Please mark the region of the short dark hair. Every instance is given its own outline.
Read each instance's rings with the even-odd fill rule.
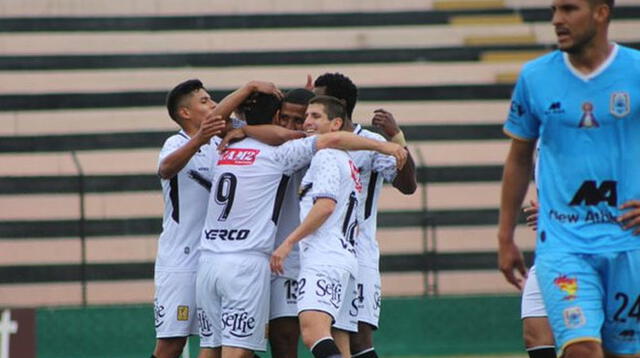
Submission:
[[[166,98],[166,106],[170,117],[175,121],[179,123],[180,118],[178,114],[179,107],[181,106],[184,99],[192,94],[196,91],[200,89],[204,89],[203,83],[197,79],[190,79],[179,84],[174,87],[168,94]]]
[[[309,105],[314,104],[319,104],[323,105],[325,113],[326,113],[329,120],[333,120],[336,118],[341,118],[343,121],[342,125],[340,129],[343,129],[345,125],[345,120],[346,110],[345,101],[335,97],[323,95],[313,97],[309,102]]]
[[[311,91],[304,88],[297,88],[287,92],[284,97],[282,101],[284,103],[289,103],[303,105],[305,106],[308,105],[310,99],[316,95]]]
[[[603,4],[609,7],[609,19],[611,19],[614,10],[615,0],[589,0],[589,2],[592,7],[598,4]]]
[[[245,119],[249,125],[271,124],[272,121],[275,114],[280,107],[281,100],[274,95],[261,93],[252,93],[238,108],[243,114],[244,112]]]
[[[355,84],[351,80],[350,78],[340,73],[325,73],[317,78],[314,83],[314,87],[325,87],[326,89],[325,95],[332,96],[345,101],[346,111],[348,115],[349,119],[351,119],[357,100],[358,94],[358,90]]]

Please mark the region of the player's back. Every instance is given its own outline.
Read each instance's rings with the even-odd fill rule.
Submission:
[[[316,265],[342,267],[355,276],[357,272],[357,262],[353,240],[357,230],[356,212],[358,203],[357,194],[362,189],[357,169],[348,153],[333,149],[323,149],[316,153],[307,172],[302,181],[300,189],[300,214],[301,222],[305,218],[318,198],[329,198],[336,202],[335,209],[326,221],[314,232],[300,241],[301,263],[303,267]]]
[[[273,250],[275,229],[286,186],[286,175],[290,175],[292,171],[307,164],[313,152],[313,143],[308,139],[288,143],[280,147],[269,146],[251,138],[247,138],[229,146],[219,157],[213,178],[206,219],[201,240],[202,250],[217,253],[256,252],[270,255]]]

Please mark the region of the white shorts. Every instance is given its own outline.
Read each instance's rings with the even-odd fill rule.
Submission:
[[[270,283],[270,273],[268,257],[258,253],[218,254],[202,253],[200,259],[197,280],[197,306],[202,309],[209,321],[213,323],[211,330],[213,337],[209,347],[229,346],[261,351],[266,350]]]
[[[269,319],[271,320],[284,317],[297,317],[298,313],[297,306],[298,280],[292,279],[281,276],[272,276],[271,280],[270,305],[270,312]]]
[[[356,291],[357,295],[351,303],[350,315],[355,318],[358,322],[363,322],[373,326],[376,330],[378,327],[381,303],[381,283],[380,274],[377,269],[361,266],[358,267],[358,278],[356,281]]]
[[[198,325],[196,317],[196,272],[155,272],[154,277],[155,288],[154,307],[154,312],[156,335],[157,338],[162,338],[185,337],[198,334]]]
[[[221,347],[222,343],[220,334],[214,334],[213,323],[202,308],[198,306],[197,312],[199,324],[200,347],[205,348],[212,348]]]
[[[306,267],[301,270],[298,282],[298,313],[309,310],[320,311],[327,313],[333,318],[333,327],[350,332],[357,332],[357,320],[349,314],[350,304],[356,296],[355,287],[355,280],[351,274],[346,270],[340,268],[328,266],[322,267]]]
[[[532,266],[529,271],[528,276],[523,289],[521,304],[521,317],[522,319],[530,317],[546,317],[547,315],[542,296],[539,286],[536,273],[535,266]]]

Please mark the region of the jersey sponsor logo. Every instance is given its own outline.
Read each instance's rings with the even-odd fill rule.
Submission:
[[[630,102],[630,97],[628,93],[624,92],[615,92],[611,94],[610,103],[610,113],[614,116],[618,118],[622,118],[626,116],[630,113],[631,109]]]
[[[578,127],[581,128],[596,128],[600,126],[593,113],[594,107],[591,102],[584,102],[582,105],[583,114],[581,117]]]
[[[335,308],[339,309],[341,305],[343,292],[343,288],[341,283],[337,281],[329,279],[320,278],[316,282],[316,295],[320,297],[328,297],[329,301]]]
[[[166,314],[165,311],[165,307],[159,303],[157,297],[154,301],[154,315],[155,327],[158,328],[164,323],[164,318]]]
[[[586,318],[582,310],[579,306],[574,306],[576,307],[571,307],[564,309],[563,314],[564,322],[566,327],[572,329],[578,328],[584,326],[586,323]]]
[[[253,149],[233,148],[229,148],[222,153],[217,163],[219,165],[252,165],[255,161],[257,157],[261,150]]]
[[[223,312],[222,317],[223,330],[228,331],[232,335],[236,337],[242,338],[247,337],[253,335],[256,324],[256,319],[252,317],[244,310],[240,309],[239,311],[233,312]]]
[[[217,239],[225,241],[241,241],[246,239],[250,235],[250,230],[246,229],[234,229],[230,230],[224,229],[210,229],[204,231],[206,240],[215,240]]]
[[[560,101],[556,101],[551,103],[548,108],[545,112],[545,114],[549,115],[552,114],[564,114],[565,112],[563,108],[562,109],[562,104]]]
[[[351,177],[355,184],[356,191],[359,193],[362,191],[362,186],[360,178],[360,171],[357,166],[356,166],[352,160],[349,160],[349,162],[351,173]]]
[[[560,275],[562,276],[557,277],[553,282],[559,289],[567,294],[562,300],[574,300],[577,296],[578,286],[578,282],[577,278],[570,278],[565,275]]]
[[[516,101],[514,100],[512,100],[510,108],[510,112],[513,114],[519,116],[517,117],[521,117],[525,114],[525,110],[523,106]]]
[[[203,309],[199,308],[197,310],[197,315],[199,323],[200,329],[200,335],[204,337],[209,337],[213,335],[213,327],[211,322],[206,314]]]
[[[615,207],[617,204],[617,181],[609,180],[603,181],[598,187],[596,181],[588,180],[584,181],[573,197],[569,205],[574,206],[582,204],[592,206],[597,205],[602,202],[606,202],[610,206]]]
[[[189,307],[184,305],[179,305],[177,308],[177,320],[180,321],[188,321],[189,319]]]

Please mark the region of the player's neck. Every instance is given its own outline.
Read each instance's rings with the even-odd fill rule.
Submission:
[[[191,138],[193,138],[197,132],[199,128],[194,125],[190,122],[188,121],[186,121],[182,123],[182,130]]]
[[[613,51],[614,45],[605,39],[600,41],[596,41],[592,44],[587,46],[581,51],[574,53],[569,53],[569,60],[574,68],[583,74],[588,75],[597,70],[609,57]]]

